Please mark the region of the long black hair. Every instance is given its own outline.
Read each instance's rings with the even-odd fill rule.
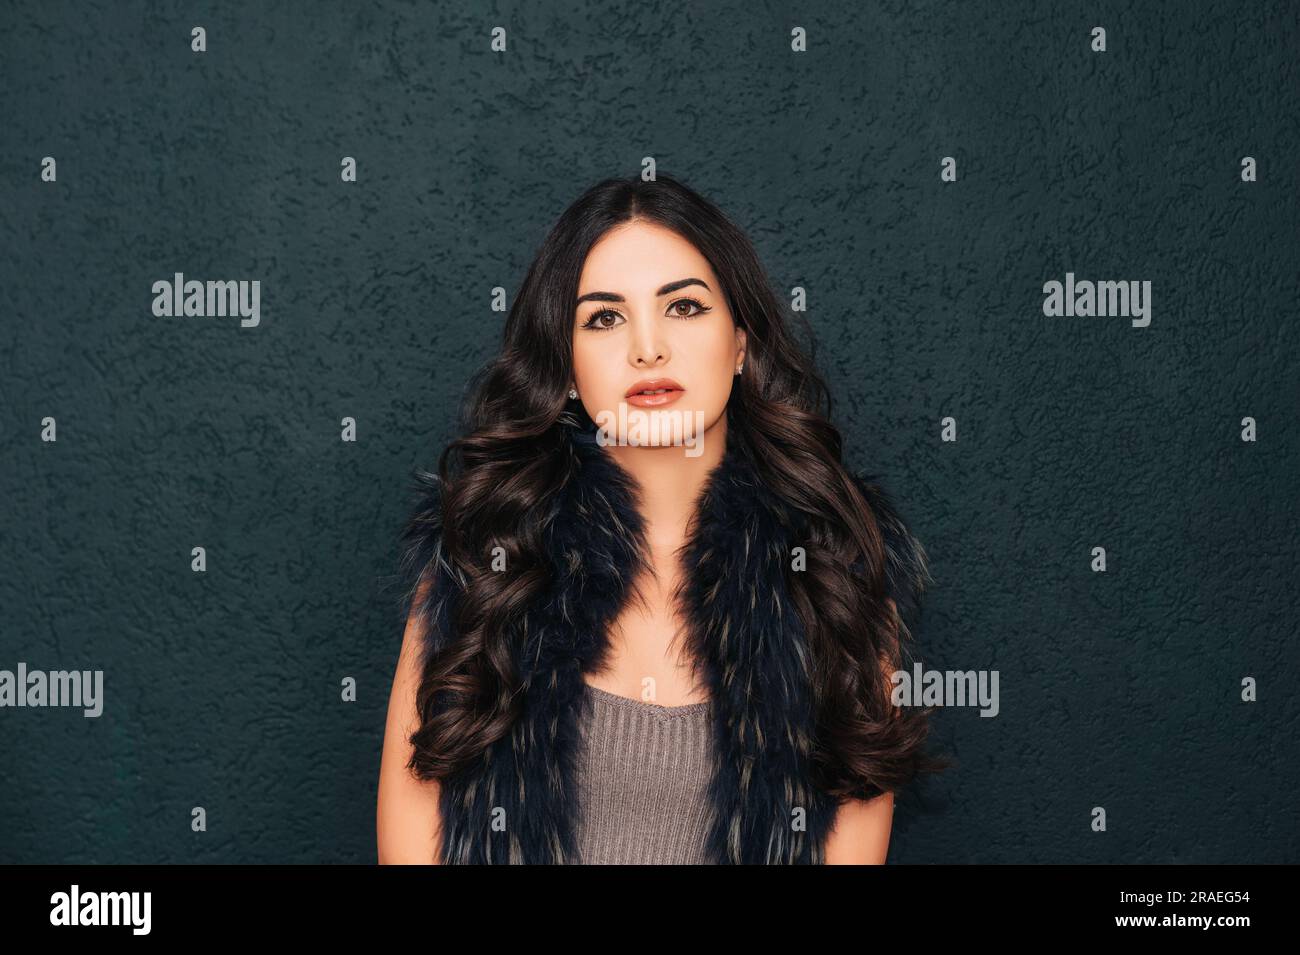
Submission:
[[[418,471],[421,498],[438,502],[410,520],[404,553],[411,606],[428,627],[448,627],[456,636],[423,659],[410,769],[421,779],[443,778],[469,765],[510,730],[521,704],[507,635],[549,583],[543,544],[543,515],[572,478],[564,429],[592,426],[580,404],[566,397],[572,374],[572,339],[579,280],[588,252],[611,228],[636,219],[671,229],[693,244],[712,266],[735,322],[747,333],[744,374],[736,378],[726,411],[728,444],[740,441],[768,488],[805,519],[807,572],[791,575],[791,594],[812,648],[817,737],[813,765],[817,784],[832,795],[865,797],[899,789],[918,772],[942,766],[922,751],[929,711],[892,705],[890,673],[908,667],[911,636],[904,611],[887,598],[887,526],[870,500],[882,490],[859,482],[842,463],[842,437],[830,421],[831,398],[811,359],[792,338],[784,310],[748,237],[712,203],[671,176],[616,178],[598,182],[563,212],[538,251],[508,314],[501,351],[475,378],[462,411],[461,434],[441,453],[437,473]],[[435,523],[441,532],[437,560],[459,588],[451,620],[442,617],[448,605],[433,591],[430,555],[419,546]],[[492,573],[490,552],[499,546],[512,574]],[[921,579],[912,581],[918,591],[929,581],[923,551],[916,547]]]

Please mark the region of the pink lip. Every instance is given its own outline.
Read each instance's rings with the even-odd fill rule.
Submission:
[[[678,400],[684,391],[681,385],[669,378],[657,378],[638,381],[627,391],[625,398],[628,404],[639,407],[655,407],[669,404]],[[658,391],[663,390],[662,394],[643,394],[644,391]]]

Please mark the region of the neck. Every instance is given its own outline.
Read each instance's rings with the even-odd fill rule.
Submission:
[[[617,463],[636,480],[640,491],[640,511],[645,524],[647,542],[655,552],[674,551],[684,539],[689,521],[695,511],[697,502],[710,474],[722,461],[726,450],[727,422],[724,413],[713,427],[705,432],[701,443],[702,453],[694,457],[686,455],[684,446],[638,447],[612,444],[607,449]]]

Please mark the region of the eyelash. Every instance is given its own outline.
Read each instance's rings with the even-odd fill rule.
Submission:
[[[692,298],[687,297],[676,300],[670,305],[670,309],[684,303],[694,305],[697,310],[696,314],[690,315],[676,315],[670,316],[683,320],[689,320],[696,319],[713,309]],[[613,309],[603,308],[591,315],[581,327],[597,331],[612,331],[616,326],[600,326],[595,323],[605,315],[619,315]]]

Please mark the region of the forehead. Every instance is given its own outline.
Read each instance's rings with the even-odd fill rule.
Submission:
[[[693,275],[705,279],[715,291],[718,287],[716,278],[706,259],[692,243],[675,232],[653,223],[637,221],[623,224],[607,232],[591,249],[584,263],[579,282],[579,295],[595,291],[618,292],[633,295],[653,294],[662,284]]]

